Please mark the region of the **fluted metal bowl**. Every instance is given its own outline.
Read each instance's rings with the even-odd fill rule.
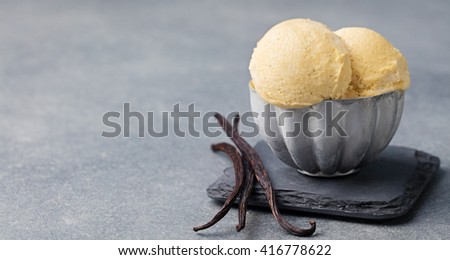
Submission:
[[[308,107],[296,109],[284,109],[265,102],[250,86],[251,105],[259,128],[259,132],[278,158],[285,163],[295,168],[300,172],[311,176],[330,177],[347,175],[356,172],[364,165],[374,160],[387,146],[393,137],[398,127],[402,114],[404,102],[404,91],[395,91],[372,97],[364,98],[332,100],[322,102]],[[329,129],[332,122],[332,116],[341,128]],[[339,113],[346,113],[339,120]],[[267,116],[270,110],[272,116]],[[307,129],[301,129],[306,125]],[[264,111],[266,116],[262,116]]]

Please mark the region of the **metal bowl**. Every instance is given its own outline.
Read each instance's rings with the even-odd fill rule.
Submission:
[[[265,101],[250,86],[251,106],[259,128],[259,132],[278,158],[285,163],[297,169],[301,173],[313,176],[328,177],[342,176],[356,172],[364,165],[374,160],[387,146],[393,137],[398,127],[402,114],[404,102],[404,91],[395,91],[372,97],[351,99],[329,100],[307,107],[295,109],[286,109],[275,106]]]

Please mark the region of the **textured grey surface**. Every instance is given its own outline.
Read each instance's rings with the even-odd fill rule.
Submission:
[[[357,172],[341,178],[313,178],[304,174],[280,161],[265,142],[261,141],[254,146],[260,157],[270,178],[276,197],[278,208],[296,211],[349,217],[353,218],[375,220],[384,220],[404,216],[411,208],[423,190],[439,168],[440,160],[435,156],[410,148],[395,146],[390,146],[372,163],[363,167]],[[235,176],[233,167],[224,169],[224,175],[218,178],[207,190],[209,196],[214,199],[225,201],[232,191],[235,184]],[[264,191],[260,185],[256,184],[247,205],[259,206],[268,208],[267,198]]]
[[[224,136],[212,138],[177,137],[173,134],[166,138],[137,138],[134,124],[131,138],[101,138],[102,114],[112,110],[121,111],[123,102],[130,102],[133,111],[168,111],[179,101],[183,109],[193,101],[199,111],[217,110],[223,113],[249,110],[248,81],[248,61],[255,43],[270,26],[282,20],[294,17],[308,17],[326,23],[334,30],[344,26],[367,26],[379,31],[404,53],[408,60],[412,77],[412,88],[407,91],[403,118],[392,144],[416,148],[441,157],[441,168],[407,218],[377,224],[314,216],[318,223],[318,230],[313,239],[450,239],[450,176],[450,137],[448,133],[450,104],[450,56],[449,47],[450,1],[337,1],[331,3],[327,1],[226,1],[93,1],[89,3],[54,1],[0,1],[0,238],[5,239],[296,239],[281,229],[266,210],[252,209],[249,214],[247,228],[239,233],[235,232],[236,210],[232,209],[222,222],[203,233],[194,233],[191,228],[209,219],[221,206],[206,196],[206,189],[230,163],[225,158],[212,153],[209,148],[210,143],[226,140]],[[287,220],[302,225],[306,217],[287,212]]]

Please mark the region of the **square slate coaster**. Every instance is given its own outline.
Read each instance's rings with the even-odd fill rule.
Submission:
[[[363,167],[359,172],[344,177],[328,178],[311,177],[302,174],[280,161],[262,140],[254,147],[260,155],[266,168],[275,190],[278,207],[291,210],[357,218],[381,220],[399,217],[407,213],[411,208],[435,172],[439,169],[440,161],[438,157],[410,148],[394,146],[390,146],[372,163]],[[216,200],[224,201],[230,193],[234,185],[234,177],[233,168],[224,169],[224,174],[207,189],[208,196]],[[268,207],[266,198],[261,187],[256,183],[251,197],[248,201],[248,205]]]

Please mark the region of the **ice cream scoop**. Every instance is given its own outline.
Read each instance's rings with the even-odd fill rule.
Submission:
[[[284,108],[298,108],[312,105],[327,99],[334,99],[339,98],[348,90],[351,74],[350,55],[343,41],[325,25],[308,19],[292,19],[277,24],[268,31],[257,44],[252,55],[249,67],[252,80],[250,86],[266,101],[274,105]]]
[[[343,95],[346,98],[354,98],[375,96],[396,90],[404,90],[408,88],[410,84],[410,77],[407,62],[402,53],[381,35],[375,31],[365,28],[352,27],[348,28],[343,28],[335,32],[345,43],[350,52],[352,72],[352,76],[349,91]]]
[[[251,76],[250,91],[252,111],[259,115],[256,121],[260,129],[260,133],[277,157],[303,174],[326,177],[342,176],[356,172],[363,166],[372,161],[386,148],[396,131],[402,115],[404,100],[404,90],[409,87],[410,81],[407,63],[402,54],[380,34],[365,28],[344,28],[334,33],[321,23],[303,19],[294,19],[277,24],[267,32],[257,44],[252,56],[249,67]],[[342,131],[333,131],[328,123],[333,121],[333,111],[342,115],[338,122],[342,127]],[[275,117],[264,117],[267,107]],[[302,125],[304,131],[294,131],[295,126]],[[310,126],[315,130],[316,135],[311,135]],[[315,120],[309,120],[310,115],[316,115]]]

